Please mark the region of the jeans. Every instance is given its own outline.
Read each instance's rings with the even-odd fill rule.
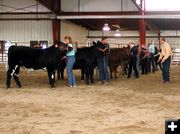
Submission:
[[[68,84],[69,86],[73,86],[76,85],[76,81],[73,73],[73,66],[75,62],[75,56],[67,56],[67,70]]]
[[[148,66],[149,62],[149,59],[147,57],[141,60],[141,64],[142,74],[148,74],[148,68],[149,64]]]
[[[151,65],[152,67],[152,72],[154,73],[156,69],[156,65],[154,55],[152,52],[150,55],[149,68],[150,73],[151,71]]]
[[[167,81],[169,82],[170,80],[169,76],[170,78],[169,73],[170,65],[171,61],[171,57],[169,57],[169,58],[165,60],[162,64],[162,75],[164,82],[168,82]]]
[[[110,75],[108,69],[108,55],[106,55],[104,56],[105,60],[104,58],[105,61],[104,61],[105,75],[105,79],[108,81],[110,81]]]
[[[99,58],[97,59],[99,72],[100,81],[103,83],[105,81],[107,81],[106,76],[105,63],[105,58],[103,57],[101,58]]]
[[[136,67],[137,63],[136,64],[137,60],[137,56],[132,56],[130,59],[128,71],[128,78],[130,78],[131,77],[132,69],[134,70],[135,76],[137,79],[139,77],[139,73],[137,69],[137,65]]]

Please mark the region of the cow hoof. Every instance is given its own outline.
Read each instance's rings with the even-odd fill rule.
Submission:
[[[51,87],[52,90],[55,90],[55,87]]]
[[[7,85],[6,89],[11,88],[9,87],[11,86]]]
[[[19,85],[18,84],[18,88],[21,88],[23,86]]]
[[[55,85],[51,85],[51,89],[55,89]]]

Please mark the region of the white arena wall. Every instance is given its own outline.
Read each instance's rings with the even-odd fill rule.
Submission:
[[[48,42],[52,42],[53,38],[52,37],[52,25],[51,21],[43,20],[36,21],[32,20],[28,21],[24,20],[19,20],[17,21],[0,21],[0,30],[1,28],[0,36],[0,40],[9,40],[12,42],[17,42],[18,45],[24,45],[29,46],[31,40],[47,40]]]
[[[18,45],[23,45],[28,46],[30,45],[30,41],[37,40],[37,41],[41,40],[45,40],[49,42],[50,46],[51,45],[53,41],[52,28],[52,21],[50,20],[38,20],[40,21],[34,20],[19,20],[17,21],[0,21],[0,40],[9,40],[12,42],[17,42]],[[68,21],[62,20],[61,23],[61,40],[63,40],[64,36],[68,35],[72,37],[74,41],[76,41],[80,43],[83,43],[87,41],[88,30],[87,29],[72,23]]]

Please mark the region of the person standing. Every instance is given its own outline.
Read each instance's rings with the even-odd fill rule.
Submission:
[[[172,54],[171,46],[166,42],[164,37],[161,37],[160,39],[161,51],[158,61],[159,62],[161,62],[162,66],[162,74],[163,82],[166,83],[170,82],[170,76],[169,72],[171,60],[171,57],[173,53]]]
[[[139,78],[139,72],[138,72],[136,64],[138,63],[136,63],[137,61],[138,48],[133,44],[135,43],[131,43],[129,44],[130,48],[130,52],[131,52],[129,64],[128,75],[127,77],[130,78],[131,77],[132,69],[133,68],[135,75],[136,78]]]
[[[73,46],[72,38],[69,36],[65,36],[64,41],[65,45],[66,43],[68,47],[67,46],[67,50],[68,52],[66,53],[67,61],[67,71],[68,85],[70,87],[76,87],[76,82],[75,77],[73,73],[73,68],[75,61],[75,46]]]
[[[105,37],[103,37],[101,41],[102,42],[99,42],[97,47],[98,51],[98,58],[97,58],[99,73],[100,83],[103,84],[107,82],[108,82],[108,80],[107,67],[108,61],[106,61],[105,54],[108,49],[106,45],[107,43],[107,38]]]
[[[152,72],[155,73],[156,67],[155,60],[155,56],[154,58],[155,54],[155,49],[154,42],[152,41],[149,46],[150,57],[149,68],[150,73],[151,71],[151,66],[152,68]]]
[[[141,57],[140,55],[141,59],[141,64],[142,74],[143,74],[147,75],[148,73],[149,59],[149,49],[145,46],[147,45],[142,45],[141,48]]]
[[[110,52],[110,47],[108,41],[107,43],[107,39],[105,36],[105,40],[101,42],[105,44],[105,48],[107,48],[105,52],[105,57],[104,55],[105,60],[105,64],[104,65],[105,70],[106,74],[105,72],[106,81],[109,82],[110,80],[110,76],[108,68],[108,59]]]

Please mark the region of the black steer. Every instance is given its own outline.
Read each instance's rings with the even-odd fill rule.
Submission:
[[[52,88],[55,87],[55,72],[59,63],[59,62],[66,52],[66,47],[64,44],[56,43],[56,44],[48,48],[44,49],[40,49],[23,46],[11,46],[8,51],[8,65],[9,67],[7,73],[7,80],[6,82],[7,88],[10,88],[11,78],[13,76],[16,83],[19,88],[21,87],[21,84],[19,80],[18,73],[19,75],[20,66],[22,66],[26,68],[31,68],[35,70],[40,69],[46,68],[47,70],[49,81],[49,83]]]

